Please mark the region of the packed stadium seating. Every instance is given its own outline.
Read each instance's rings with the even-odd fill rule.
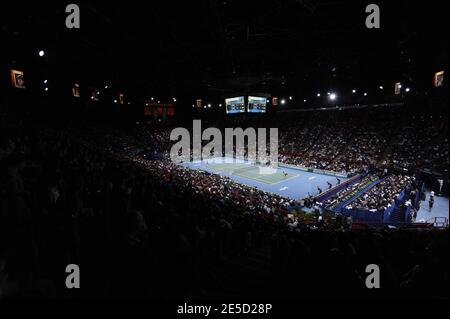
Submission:
[[[383,280],[390,294],[402,294],[406,296],[440,296],[445,294],[448,277],[448,232],[436,230],[393,230],[385,229],[345,232],[349,222],[338,215],[306,223],[299,217],[289,214],[290,209],[300,204],[295,201],[260,191],[219,176],[180,167],[167,160],[168,129],[135,128],[130,131],[108,127],[73,126],[62,129],[43,128],[38,124],[3,118],[4,131],[0,145],[1,176],[0,211],[2,222],[0,226],[0,278],[6,278],[2,284],[2,293],[12,297],[57,296],[68,294],[60,285],[62,273],[57,270],[59,266],[75,262],[88,269],[83,278],[89,288],[80,293],[80,297],[94,296],[175,298],[188,296],[201,297],[257,296],[278,298],[319,293],[326,298],[336,298],[343,287],[351,286],[355,297],[366,298],[370,293],[362,287],[365,265],[376,262],[391,270]],[[308,153],[307,160],[288,158],[303,165],[322,163],[328,167],[341,155],[351,150],[347,142],[367,144],[369,140],[381,140],[387,137],[370,127],[370,134],[354,127],[353,135],[347,137],[341,125],[321,132],[346,140],[332,145],[330,152],[322,152],[331,141],[324,135],[315,146],[303,143],[299,148]],[[412,176],[387,173],[383,181],[357,200],[353,205],[369,209],[385,208],[394,197],[411,182]],[[328,207],[374,176],[368,176],[325,202]],[[361,150],[358,157],[368,154],[382,162],[381,154],[387,150],[376,144],[373,149]],[[147,159],[140,153],[143,149],[164,155],[161,159]],[[373,159],[357,161],[359,171]],[[356,165],[353,157],[341,156],[339,162],[349,158],[351,165]],[[425,163],[419,159],[408,167]],[[424,144],[439,139],[424,138]],[[439,163],[433,156],[428,163]],[[283,142],[282,148],[292,147]]]

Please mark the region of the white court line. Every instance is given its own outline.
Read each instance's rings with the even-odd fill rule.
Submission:
[[[292,177],[287,179],[284,179],[278,182],[270,183],[265,180],[262,180],[258,178],[254,178],[246,177],[246,178],[255,180],[271,186],[274,185],[282,183],[295,178],[299,176],[300,175],[296,175]],[[241,176],[239,177],[243,177],[245,176]],[[240,175],[235,175],[238,176]]]
[[[268,185],[273,185],[280,184],[280,183],[288,181],[298,177],[300,175],[295,175],[291,177],[280,181],[275,183],[274,183]]]
[[[274,185],[282,182],[287,180],[283,180],[279,182],[274,183],[270,183],[266,180],[259,177],[250,177],[250,176],[239,173],[237,174],[232,174],[233,176],[237,176],[243,178],[245,178],[251,180],[257,181],[267,185]]]
[[[207,168],[211,169],[214,173],[221,175],[220,174],[224,175],[228,175],[229,177],[234,176],[256,181],[270,186],[279,184],[293,179],[298,177],[300,175],[294,175],[286,179],[283,179],[277,182],[271,183],[264,179],[260,177],[252,177],[245,175],[245,172],[241,173],[233,173],[233,169],[229,171],[231,167],[234,167],[234,170],[247,167],[250,163],[229,163],[217,164],[216,162],[216,165],[221,165],[231,164],[229,168],[225,166],[225,167],[218,169],[219,168],[214,168],[214,164]],[[235,167],[238,166],[238,168]],[[265,175],[260,175],[263,176]]]

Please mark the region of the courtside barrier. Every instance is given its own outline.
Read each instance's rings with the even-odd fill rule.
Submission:
[[[316,201],[320,202],[324,202],[325,201],[332,196],[336,194],[345,188],[346,188],[362,180],[366,175],[367,174],[361,174],[355,176],[348,180],[338,185],[331,189],[324,192],[316,197]]]
[[[383,222],[383,212],[378,211],[374,212],[361,209],[345,209],[345,207],[342,211],[342,214],[346,216],[352,216],[353,220],[360,222],[378,223],[382,224]]]

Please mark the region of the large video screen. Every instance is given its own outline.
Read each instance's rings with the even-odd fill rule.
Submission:
[[[265,113],[266,111],[267,99],[264,97],[257,97],[249,96],[248,103],[248,112],[251,113]]]
[[[240,113],[244,113],[245,111],[245,99],[242,95],[241,97],[230,98],[225,100],[226,108],[226,113],[229,114]]]

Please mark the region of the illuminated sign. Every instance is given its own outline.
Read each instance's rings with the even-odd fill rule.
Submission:
[[[434,86],[437,87],[442,87],[444,84],[444,71],[439,71],[441,72],[437,72],[434,77]]]
[[[72,96],[75,97],[79,98],[80,96],[80,88],[79,84],[75,83],[72,88]]]
[[[12,69],[11,72],[11,77],[12,83],[15,88],[23,89],[27,88],[25,86],[24,73],[21,71],[16,70]]]

